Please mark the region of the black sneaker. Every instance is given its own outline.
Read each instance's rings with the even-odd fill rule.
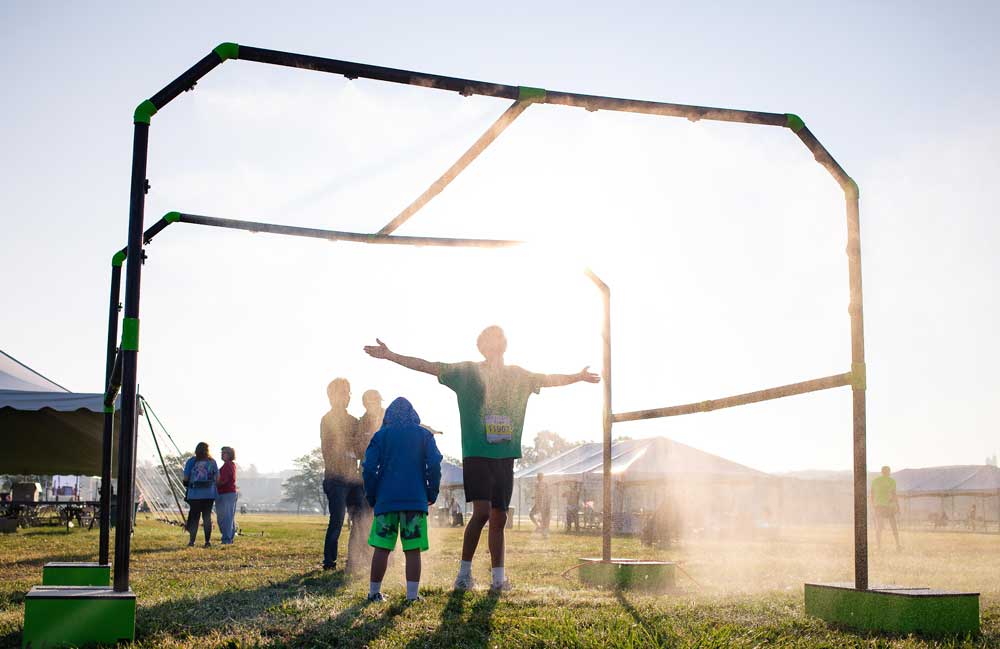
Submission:
[[[381,592],[377,592],[379,593],[370,594],[366,597],[368,602],[377,603],[385,602],[385,598]]]

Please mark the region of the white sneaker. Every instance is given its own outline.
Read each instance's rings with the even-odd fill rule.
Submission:
[[[513,588],[511,583],[507,578],[499,585],[491,585],[490,589],[490,593],[495,594],[512,591]]]
[[[461,574],[455,578],[454,589],[462,591],[473,590],[475,587],[475,582],[471,575],[463,577]]]

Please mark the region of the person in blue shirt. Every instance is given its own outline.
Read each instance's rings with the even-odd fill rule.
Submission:
[[[429,549],[427,526],[428,506],[436,501],[440,485],[442,456],[429,430],[420,426],[420,417],[407,399],[400,397],[393,401],[385,412],[383,422],[366,449],[362,473],[366,497],[375,514],[368,543],[374,548],[371,567],[369,601],[382,601],[381,584],[385,574],[390,553],[394,550],[398,535],[405,556],[406,596],[408,601],[417,601],[421,568],[420,553]]]
[[[184,467],[183,474],[183,484],[187,487],[186,497],[189,507],[187,526],[190,537],[188,547],[194,546],[197,533],[199,516],[203,520],[205,547],[210,547],[212,529],[211,514],[217,494],[216,483],[219,475],[219,471],[216,461],[210,456],[208,443],[199,442],[196,448],[194,457],[189,458]]]

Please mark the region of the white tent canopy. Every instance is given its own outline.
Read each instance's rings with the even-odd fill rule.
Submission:
[[[614,478],[627,482],[659,481],[672,478],[709,477],[716,481],[729,479],[737,481],[770,478],[767,474],[664,437],[656,437],[647,439],[619,440],[612,443],[611,452],[612,456],[611,471]],[[599,480],[603,474],[603,443],[588,443],[574,448],[546,461],[522,469],[515,474],[516,479],[532,478],[543,472],[545,479],[554,482],[565,480],[579,481],[586,480]]]
[[[4,451],[0,456],[0,474],[43,474],[98,475],[100,471],[104,416],[103,393],[73,393],[0,350],[0,438]]]

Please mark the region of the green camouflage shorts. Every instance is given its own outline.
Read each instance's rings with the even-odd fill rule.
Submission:
[[[397,536],[399,536],[403,551],[417,550],[424,551],[429,550],[429,544],[427,526],[427,514],[423,512],[389,512],[376,515],[373,521],[368,543],[373,547],[391,551],[395,549]]]

